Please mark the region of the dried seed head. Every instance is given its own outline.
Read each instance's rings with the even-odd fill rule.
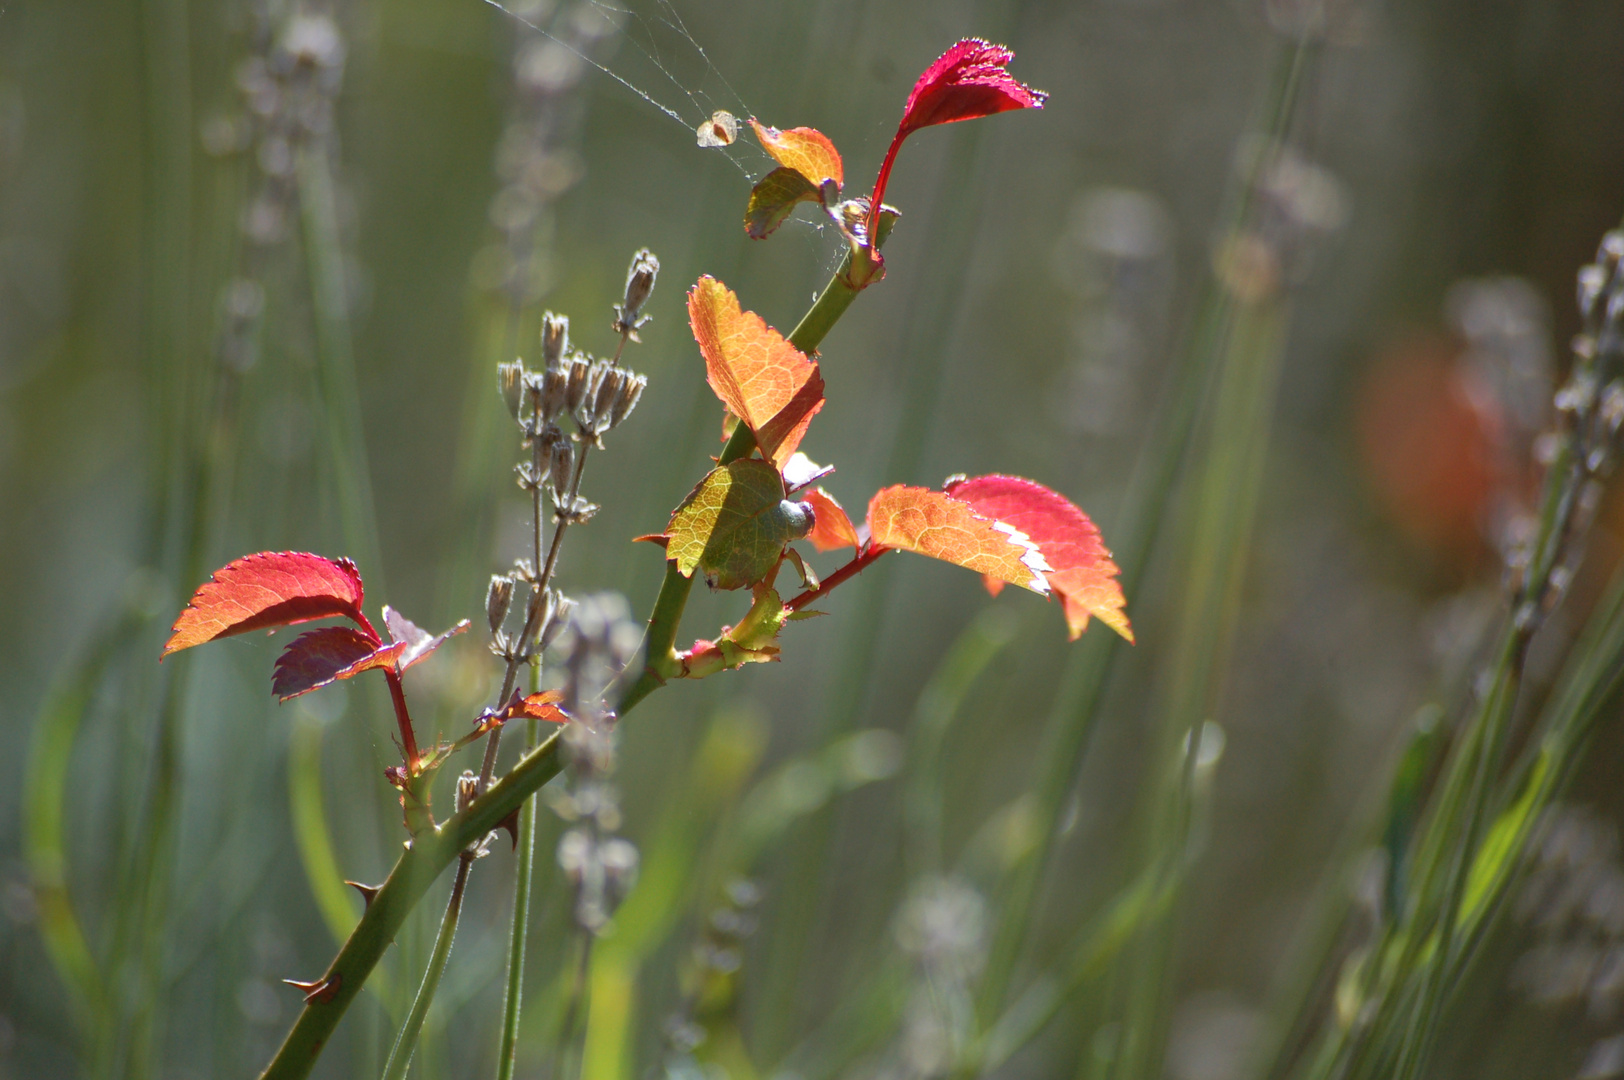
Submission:
[[[541,342],[543,358],[548,369],[556,369],[562,366],[568,347],[568,328],[569,324],[567,316],[557,315],[550,311],[543,314],[541,325]]]
[[[551,471],[553,490],[555,501],[561,501],[566,497],[573,464],[573,447],[569,441],[563,439],[554,442],[551,453]]]
[[[541,636],[556,616],[558,600],[558,594],[552,590],[532,591],[526,610],[526,625],[534,636]]]
[[[544,383],[543,372],[526,370],[523,375],[523,398],[521,410],[527,413],[532,413],[539,407]],[[521,424],[525,422],[524,418],[520,417]]]
[[[625,420],[636,406],[647,384],[647,376],[626,372],[620,391],[613,404],[607,428],[611,430]]]
[[[515,584],[511,578],[499,575],[493,575],[489,584],[486,603],[488,626],[493,635],[500,631],[510,608]]]
[[[512,363],[498,364],[498,378],[499,388],[503,401],[512,417],[518,420],[524,403],[525,373],[522,361],[517,360]]]
[[[635,341],[639,340],[634,330],[647,321],[641,313],[654,288],[659,267],[659,260],[645,247],[635,254],[630,265],[622,304],[615,306],[616,318],[612,326],[615,331]]]
[[[584,354],[577,354],[571,358],[566,366],[568,377],[566,396],[566,407],[572,414],[576,412],[587,395],[588,380],[591,374],[593,365]]]
[[[540,644],[543,649],[548,648],[569,624],[572,615],[577,606],[577,601],[561,594],[555,592],[554,597],[555,601],[553,613],[542,632]]]
[[[456,811],[461,812],[479,795],[479,785],[478,776],[472,772],[466,770],[458,777],[455,801]]]
[[[614,404],[619,397],[626,378],[626,372],[618,368],[611,367],[602,372],[595,387],[595,398],[592,408],[592,417],[589,426],[595,435],[608,429]]]
[[[540,410],[544,419],[550,422],[565,408],[568,388],[569,375],[563,368],[549,368],[544,374],[542,391],[540,401]]]

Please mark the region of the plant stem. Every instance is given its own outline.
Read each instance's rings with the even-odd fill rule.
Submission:
[[[666,573],[649,618],[645,641],[645,665],[638,677],[622,694],[616,711],[622,717],[651,692],[680,671],[675,648],[680,621],[693,580],[678,572],[675,561],[668,560]],[[851,304],[859,292],[844,282],[852,258],[849,252],[824,289],[787,338],[789,343],[805,354],[814,354],[822,340]],[[736,427],[718,460],[718,465],[723,466],[746,456],[755,448],[754,434],[742,421]]]
[[[538,802],[533,798],[526,800],[521,811],[518,830],[518,859],[509,945],[508,967],[504,993],[503,1020],[500,1039],[497,1080],[512,1080],[516,1063],[518,1030],[522,1007],[523,975],[527,943],[529,903],[534,872],[535,838],[538,822]],[[527,722],[527,747],[535,747],[539,734],[540,721],[530,718]],[[532,687],[539,690],[539,672],[533,667]]]
[[[808,590],[794,597],[784,605],[788,610],[797,611],[825,595],[844,582],[855,576],[874,562],[880,557],[894,549],[878,546],[867,547],[821,582],[817,588]]]
[[[295,1080],[309,1075],[321,1050],[409,914],[442,870],[472,844],[480,840],[560,771],[561,730],[553,733],[473,802],[433,830],[413,838],[324,975],[322,989],[310,995],[300,1015],[261,1080]]]
[[[414,998],[411,1008],[392,1048],[383,1073],[383,1080],[403,1080],[409,1067],[419,1033],[447,963],[458,923],[468,875],[475,857],[470,851],[464,851],[461,856],[448,903],[431,954],[428,966]]]

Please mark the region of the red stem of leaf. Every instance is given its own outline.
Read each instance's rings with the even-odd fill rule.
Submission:
[[[382,645],[382,638],[358,606],[350,615],[352,619],[363,632],[377,645]]]
[[[784,605],[791,611],[798,610],[823,596],[842,583],[864,570],[881,556],[893,549],[874,546],[864,550],[821,582],[818,588],[804,592],[793,598]]]
[[[420,759],[420,755],[400,676],[393,668],[385,668],[384,672],[387,679],[399,729],[409,774],[414,774]]]
[[[899,128],[888,149],[870,196],[870,205],[865,234],[871,245],[878,228],[882,203],[890,174],[899,148],[910,131],[905,128]]]

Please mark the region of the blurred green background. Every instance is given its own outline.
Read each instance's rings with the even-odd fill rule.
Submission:
[[[658,529],[716,452],[719,412],[685,323],[684,290],[709,272],[777,327],[791,327],[838,262],[840,243],[805,212],[765,243],[740,227],[748,187],[768,161],[748,136],[725,152],[696,148],[693,127],[717,107],[833,137],[855,195],[877,168],[915,74],[961,35],[1009,43],[1017,77],[1051,93],[1046,109],[926,131],[909,141],[888,194],[903,216],[886,251],[888,272],[822,344],[828,400],[804,445],[854,516],[879,485],[998,471],[1035,477],[1089,510],[1116,548],[1130,474],[1202,335],[1196,312],[1214,289],[1270,316],[1258,424],[1238,428],[1263,459],[1239,480],[1233,566],[1192,638],[1189,570],[1203,546],[1199,453],[1187,459],[1128,605],[1140,644],[1119,651],[1077,775],[1064,770],[1055,844],[1014,986],[1029,986],[1134,876],[1167,716],[1189,698],[1223,754],[1200,778],[1199,855],[1179,909],[1160,1072],[1181,1080],[1247,1077],[1315,896],[1330,890],[1422,703],[1458,699],[1478,635],[1499,609],[1497,545],[1529,494],[1528,452],[1574,329],[1573,274],[1624,212],[1624,13],[1617,3],[1117,0],[983,3],[532,3],[515,17],[477,0],[277,4],[15,0],[0,7],[0,868],[0,1077],[254,1075],[297,1012],[281,978],[315,978],[360,904],[320,870],[381,881],[402,834],[381,770],[393,757],[383,688],[355,683],[277,707],[266,682],[280,641],[244,638],[155,664],[167,622],[207,571],[249,550],[303,549],[358,558],[370,595],[434,629],[479,612],[486,576],[522,553],[529,505],[510,478],[518,450],[495,389],[494,364],[534,345],[542,308],[570,313],[577,344],[604,352],[629,255],[648,245],[663,263],[650,324],[625,360],[651,379],[640,407],[588,472],[584,491],[605,509],[563,549],[565,591],[621,590],[644,613],[663,572],[657,551],[629,538]],[[1033,849],[1046,722],[1077,645],[1054,607],[941,564],[901,557],[878,565],[785,634],[784,662],[662,690],[623,729],[619,783],[645,872],[621,935],[625,1044],[589,1034],[589,1076],[642,1076],[662,1067],[689,957],[733,859],[763,890],[727,1006],[730,1075],[933,1076],[909,982],[946,970],[908,935],[909,918],[962,916],[945,934],[976,968],[1002,916],[1007,876]],[[1617,1002],[1531,992],[1514,921],[1451,1021],[1439,1067],[1484,1076],[1575,1076],[1620,1024]],[[513,862],[501,845],[475,872],[462,932],[416,1067],[425,1077],[491,1074]],[[374,1075],[439,913],[435,891],[327,1053],[319,1076]],[[1083,1076],[1109,1048],[1122,971],[1080,989],[998,1075]],[[559,824],[544,808],[521,1075],[542,1075],[568,927],[552,855]],[[495,662],[469,633],[408,680],[424,722],[456,734],[492,694]],[[904,809],[933,723],[952,724],[940,760],[942,859],[969,900],[932,904]],[[1230,225],[1286,70],[1295,70],[1285,155],[1256,186],[1247,231]],[[1592,809],[1599,852],[1622,805],[1607,732],[1572,797]],[[695,592],[683,634],[706,638],[744,605]],[[1616,560],[1624,519],[1605,509],[1591,562]]]

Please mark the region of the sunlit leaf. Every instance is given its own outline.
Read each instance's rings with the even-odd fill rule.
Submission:
[[[814,515],[807,505],[787,500],[779,473],[767,463],[752,458],[740,460],[714,470],[704,478],[672,516],[668,530],[668,557],[676,561],[679,571],[689,577],[699,568],[713,588],[734,589],[759,582],[777,563],[787,542],[808,534]]]
[[[860,542],[857,530],[840,504],[820,486],[804,494],[803,498],[813,509],[815,517],[814,527],[807,537],[818,551],[824,552],[845,547],[858,547]]]
[[[815,189],[820,188],[824,181],[832,179],[838,188],[844,184],[843,167],[840,155],[830,140],[820,132],[810,127],[802,127],[780,130],[762,124],[752,118],[750,123],[763,147],[778,164],[796,171]]]
[[[469,628],[469,621],[464,619],[442,634],[432,635],[401,615],[397,611],[386,605],[382,611],[385,625],[393,641],[402,643],[406,646],[400,657],[398,668],[403,671],[425,658],[450,637],[461,633]]]
[[[941,559],[1045,595],[1050,591],[1043,573],[1050,569],[1035,546],[1026,536],[1012,526],[980,516],[967,503],[925,488],[897,485],[880,490],[869,503],[868,518],[871,545],[909,551]]]
[[[556,703],[562,699],[562,691],[552,690],[533,694],[521,698],[517,694],[503,712],[504,718],[526,717],[560,724],[568,722],[569,717]]]
[[[752,187],[744,220],[747,235],[755,239],[765,238],[778,228],[801,202],[818,202],[820,198],[819,190],[798,171],[787,166],[780,166],[770,172]]]
[[[263,552],[239,558],[214,573],[195,593],[176,621],[162,656],[222,637],[334,616],[345,616],[365,625],[361,612],[363,584],[354,564],[347,559],[335,560],[304,552]]]
[[[1025,533],[1037,546],[1052,569],[1044,573],[1049,585],[1062,601],[1071,637],[1074,641],[1086,628],[1090,615],[1099,618],[1128,641],[1133,641],[1132,629],[1123,610],[1125,600],[1117,577],[1118,571],[1103,543],[1098,529],[1083,511],[1059,494],[1031,480],[1011,476],[992,475],[950,482],[944,492],[971,505],[980,515],[1006,523]]]
[[[276,662],[273,672],[273,692],[283,702],[341,679],[346,679],[367,670],[395,665],[408,647],[403,641],[380,647],[364,634],[349,626],[332,626],[306,632],[290,642]]]
[[[823,407],[823,383],[817,364],[790,344],[755,313],[741,310],[737,296],[718,280],[703,276],[687,296],[691,328],[706,363],[708,383],[728,410],[749,425],[764,456],[781,467],[796,450],[812,417]]]

